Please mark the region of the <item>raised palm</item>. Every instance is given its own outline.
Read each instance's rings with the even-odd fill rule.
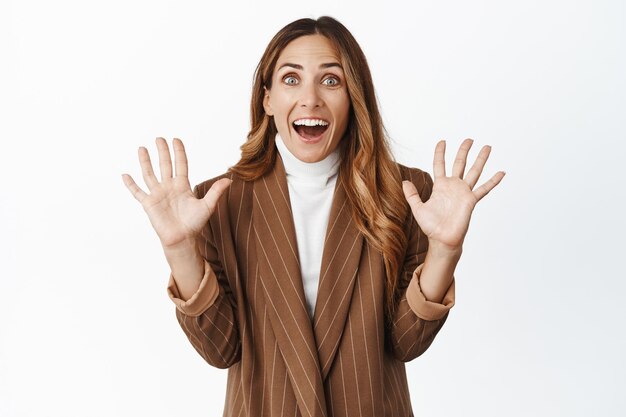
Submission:
[[[432,192],[430,197],[424,204],[412,183],[405,181],[403,187],[406,199],[410,206],[414,217],[422,230],[427,236],[430,243],[437,243],[451,250],[455,250],[461,247],[469,226],[470,218],[476,203],[497,185],[506,174],[502,171],[497,172],[490,180],[474,190],[491,150],[491,146],[484,146],[479,153],[474,164],[464,177],[467,155],[473,143],[473,139],[467,139],[461,144],[453,166],[452,176],[447,177],[445,170],[445,141],[440,141],[435,148],[434,163],[434,180]]]
[[[144,180],[151,194],[146,193],[138,187],[132,177],[127,174],[122,174],[124,183],[132,194],[142,205],[164,248],[172,248],[195,239],[214,211],[219,198],[230,183],[229,179],[222,179],[214,183],[202,200],[195,197],[188,179],[188,163],[183,143],[180,139],[174,138],[173,145],[175,160],[176,175],[172,177],[172,164],[168,145],[164,138],[157,138],[156,142],[159,155],[159,165],[161,173],[161,182],[158,181],[153,171],[152,165],[147,148],[139,147],[138,154]]]

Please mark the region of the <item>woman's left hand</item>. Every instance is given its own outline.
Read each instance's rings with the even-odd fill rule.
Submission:
[[[452,170],[452,176],[447,177],[445,170],[445,140],[439,141],[436,146],[434,157],[434,182],[432,192],[429,199],[424,204],[414,185],[409,181],[403,181],[403,188],[406,199],[418,224],[429,240],[429,247],[451,253],[457,253],[461,250],[462,244],[468,229],[472,212],[476,204],[500,182],[505,175],[505,171],[499,171],[478,188],[474,189],[492,148],[487,145],[481,149],[473,165],[464,177],[464,172],[468,153],[473,143],[473,139],[465,139],[459,149]]]

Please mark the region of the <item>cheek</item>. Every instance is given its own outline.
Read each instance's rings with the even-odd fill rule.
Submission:
[[[347,94],[337,97],[334,108],[337,126],[337,130],[344,132],[347,127],[349,121],[350,115],[350,111],[351,103],[348,95]]]
[[[350,104],[350,99],[346,91],[342,91],[332,97],[333,102],[335,109],[339,112],[340,112],[344,113],[348,111]]]
[[[337,97],[333,104],[335,113],[338,118],[344,119],[348,117],[350,109],[350,102],[349,98],[346,94],[345,96]]]
[[[274,111],[278,115],[285,116],[289,110],[290,106],[290,100],[287,94],[283,93],[279,93],[274,95],[271,99],[271,104]]]
[[[278,94],[272,97],[272,106],[274,123],[276,124],[277,128],[285,129],[287,132],[289,128],[288,118],[290,113],[290,109],[288,101],[284,95]]]

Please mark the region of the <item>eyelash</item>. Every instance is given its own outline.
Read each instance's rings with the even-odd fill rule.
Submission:
[[[332,75],[327,78],[324,81],[328,79],[332,79],[336,80],[336,84],[332,85],[328,85],[331,87],[335,87],[339,85],[340,85],[341,81],[340,81],[339,77]],[[289,75],[285,75],[282,80],[283,80],[284,83],[286,79],[291,78],[296,78],[296,76],[292,74],[287,74]],[[291,85],[295,85],[286,83],[284,84]]]

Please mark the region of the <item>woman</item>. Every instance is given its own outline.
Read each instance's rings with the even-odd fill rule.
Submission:
[[[500,182],[503,171],[473,191],[491,149],[485,146],[464,178],[465,163],[472,139],[463,141],[449,178],[444,165],[445,141],[436,144],[433,181],[427,173],[395,163],[389,150],[365,56],[348,30],[332,17],[296,20],[277,33],[268,46],[256,70],[251,106],[251,128],[239,162],[222,175],[197,185],[192,192],[187,176],[187,161],[182,141],[173,139],[176,173],[174,177],[167,141],[157,138],[161,183],[155,178],[146,148],[139,148],[139,157],[149,196],[126,174],[124,183],[146,211],[160,239],[172,271],[167,291],[176,306],[176,317],[193,346],[210,365],[229,369],[224,416],[407,416],[412,414],[404,363],[422,354],[431,344],[454,303],[454,273],[474,205]]]

